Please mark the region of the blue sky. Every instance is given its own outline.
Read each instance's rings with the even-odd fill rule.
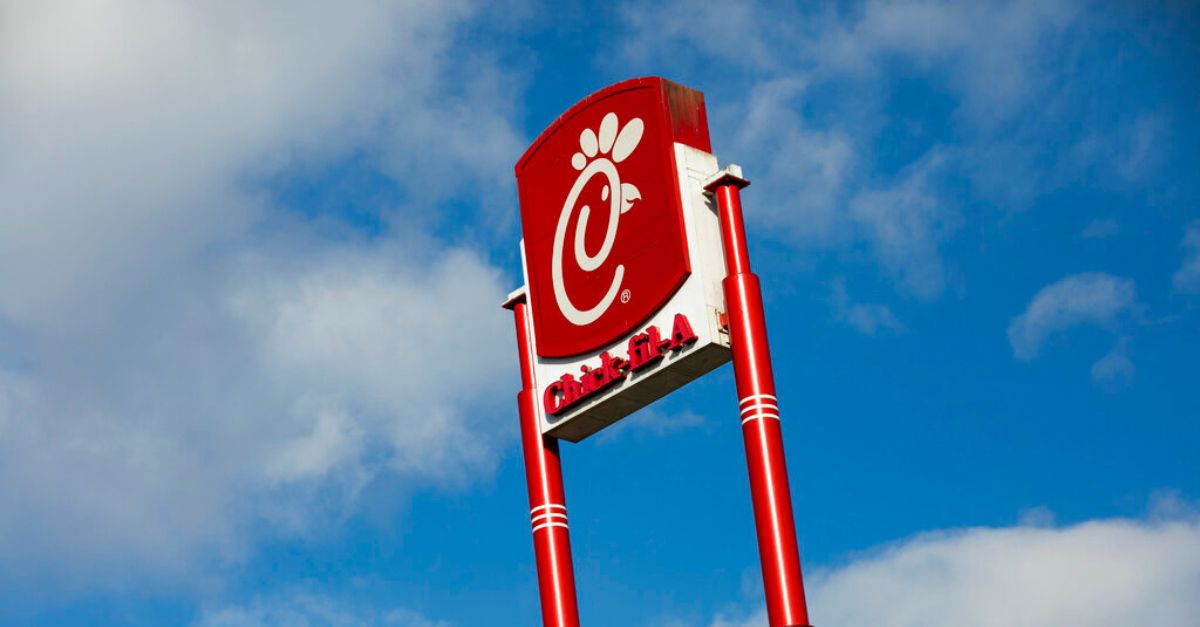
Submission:
[[[1200,409],[1195,360],[1200,351],[1200,82],[1196,10],[1187,3],[971,2],[904,0],[800,8],[764,3],[289,2],[238,5],[0,2],[0,368],[0,625],[531,625],[540,620],[515,415],[516,355],[503,295],[520,283],[514,161],[542,128],[584,95],[629,76],[661,75],[705,92],[715,153],[754,181],[743,194],[755,266],[763,281],[811,616],[818,626],[1194,624],[1200,581]],[[590,625],[735,627],[766,624],[732,378],[727,366],[587,441],[562,447],[582,620]]]

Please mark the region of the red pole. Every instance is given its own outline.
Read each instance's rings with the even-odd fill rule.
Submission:
[[[522,388],[518,395],[519,418],[529,500],[532,531],[544,627],[579,627],[579,622],[560,460],[557,440],[541,434],[537,405],[533,363],[532,334],[525,295],[521,294],[504,305],[514,311],[521,368]]]
[[[739,191],[750,183],[740,176],[740,170],[730,167],[706,186],[717,198],[727,271],[723,284],[728,310],[731,347],[748,468],[768,616],[771,627],[809,627],[784,452],[778,408],[758,277],[751,272]]]

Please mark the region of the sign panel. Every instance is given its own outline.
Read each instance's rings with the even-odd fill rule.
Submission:
[[[720,283],[725,274],[715,209],[701,188],[701,181],[718,169],[711,153],[702,94],[659,78],[644,78],[621,82],[584,99],[559,118],[531,145],[516,167],[523,231],[523,251],[544,433],[577,441],[730,359],[727,336],[720,321],[725,308]]]

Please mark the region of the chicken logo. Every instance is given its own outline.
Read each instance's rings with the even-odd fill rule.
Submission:
[[[692,274],[685,205],[695,201],[688,171],[678,160],[685,147],[711,153],[701,94],[655,76],[618,83],[581,100],[547,127],[522,155],[515,167],[521,214],[525,266],[537,355],[548,358],[568,358],[597,353],[644,328]]]
[[[577,326],[585,326],[597,320],[612,304],[620,291],[625,272],[625,265],[616,265],[610,286],[598,303],[583,309],[572,300],[564,280],[564,259],[570,221],[578,208],[579,214],[573,234],[571,250],[574,262],[584,272],[597,271],[602,267],[612,251],[618,233],[621,216],[632,209],[641,196],[636,186],[622,181],[617,167],[635,151],[642,137],[644,126],[642,119],[634,117],[618,130],[619,122],[616,113],[610,112],[602,118],[598,132],[586,127],[579,136],[580,151],[573,154],[570,165],[579,173],[561,209],[554,234],[551,262],[552,283],[556,305],[567,320]],[[607,216],[601,215],[596,218],[607,221],[602,244],[593,255],[586,250],[585,238],[592,212],[590,205],[577,207],[580,195],[589,182],[596,176],[602,177],[605,184],[601,193],[601,200],[608,203]],[[605,207],[599,207],[596,212],[603,214]]]

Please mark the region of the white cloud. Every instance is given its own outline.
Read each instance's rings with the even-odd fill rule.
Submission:
[[[439,480],[463,481],[492,460],[490,423],[473,421],[460,410],[490,398],[507,382],[495,372],[508,372],[512,360],[510,322],[497,305],[506,294],[500,273],[466,250],[415,250],[410,246],[360,249],[334,248],[295,272],[272,274],[239,287],[227,302],[232,314],[242,321],[254,343],[250,347],[289,395],[301,390],[297,408],[336,408],[332,425],[327,411],[314,411],[316,423],[285,449],[290,453],[303,451],[310,462],[357,431],[354,427],[336,424],[348,413],[367,423],[376,442],[385,441],[393,448],[388,464],[395,470]]]
[[[311,432],[297,437],[282,445],[266,463],[265,474],[269,480],[285,483],[315,476],[324,476],[333,468],[359,455],[364,444],[364,430],[356,425],[352,417],[343,412],[326,409],[317,413]]]
[[[1018,524],[1023,527],[1039,527],[1048,528],[1053,526],[1056,520],[1056,515],[1050,508],[1044,505],[1022,508],[1019,513]]]
[[[684,42],[709,56],[732,62],[742,67],[767,68],[777,66],[780,59],[770,44],[787,34],[779,31],[797,23],[785,26],[771,19],[772,13],[755,0],[734,0],[718,4],[693,0],[669,0],[664,2],[624,4],[620,12],[626,31],[635,34],[621,42],[620,54],[635,65],[643,66],[656,60],[664,48],[676,42]],[[731,36],[712,36],[720,31]],[[693,58],[681,61],[694,60],[696,55],[680,55]],[[757,32],[757,37],[743,36]]]
[[[313,592],[297,591],[292,593],[256,598],[246,605],[233,605],[206,610],[196,623],[196,627],[419,627],[449,627],[449,623],[431,620],[416,612],[403,608],[378,610],[368,605]]]
[[[442,3],[357,1],[331,6],[317,2],[278,2],[249,5],[173,2],[146,7],[134,2],[112,0],[83,5],[57,1],[6,4],[0,30],[0,134],[6,138],[0,160],[0,263],[11,271],[0,274],[0,314],[15,324],[39,328],[71,326],[89,333],[116,314],[103,305],[118,297],[132,298],[146,282],[169,281],[210,244],[239,238],[266,210],[251,183],[291,164],[339,156],[352,148],[369,152],[415,194],[451,189],[507,171],[520,145],[504,117],[512,106],[483,80],[488,67],[451,82],[444,77],[455,65],[453,26],[471,13],[466,2]],[[478,97],[489,104],[464,116],[464,104]]]
[[[745,102],[730,108],[724,116],[737,118],[738,128],[731,148],[725,154],[745,165],[750,176],[761,184],[754,190],[756,214],[760,214],[773,225],[785,227],[790,234],[808,242],[845,238],[844,226],[839,223],[840,197],[854,162],[854,148],[851,138],[842,130],[814,128],[799,111],[805,100],[806,81],[795,76],[760,82],[752,88]]]
[[[1136,304],[1136,293],[1133,281],[1103,273],[1082,273],[1064,278],[1041,289],[1033,298],[1024,312],[1013,320],[1008,329],[1008,337],[1016,360],[1027,361],[1036,357],[1045,341],[1053,335],[1080,325],[1091,324],[1114,329],[1120,315],[1133,310]]]
[[[1061,160],[1064,165],[1058,177],[1059,184],[1067,184],[1079,179],[1081,173],[1090,173],[1097,188],[1107,188],[1129,186],[1146,186],[1162,165],[1165,154],[1169,154],[1170,116],[1162,112],[1136,112],[1123,114],[1108,124],[1093,125],[1076,140]],[[1101,229],[1099,237],[1107,236],[1116,230],[1116,224],[1107,225],[1105,221],[1098,221],[1097,227]]]
[[[381,473],[391,473],[404,481],[456,485],[492,470],[502,412],[481,410],[516,383],[496,372],[510,372],[510,325],[497,306],[506,291],[499,274],[469,252],[336,246],[306,249],[309,258],[287,255],[231,263],[227,280],[168,311],[178,319],[154,317],[95,346],[51,359],[25,375],[10,373],[0,384],[0,452],[5,460],[0,469],[0,580],[30,583],[52,578],[64,594],[93,585],[121,587],[153,572],[164,582],[182,581],[245,555],[262,533],[307,534],[349,514],[362,487]],[[76,533],[84,520],[90,532]]]
[[[1109,387],[1114,387],[1118,384],[1131,378],[1134,374],[1135,368],[1128,355],[1129,338],[1121,338],[1110,352],[1092,365],[1091,373],[1093,378],[1096,382]]]
[[[1173,276],[1172,283],[1175,290],[1186,293],[1200,293],[1200,221],[1194,221],[1188,225],[1183,244],[1186,252],[1183,263]]]
[[[1200,584],[1200,525],[1194,520],[1149,523],[1126,520],[1095,521],[1061,529],[1029,528],[981,529],[919,537],[834,572],[815,583],[811,610],[826,625],[846,627],[876,625],[936,627],[970,625],[982,627],[1018,624],[1030,627],[1079,627],[1105,622],[1185,627],[1200,613],[1200,600],[1192,593]]]
[[[711,622],[710,627],[761,627],[769,625],[766,610],[763,608],[759,610],[743,616],[733,616],[719,615]]]
[[[861,333],[872,336],[881,331],[900,332],[904,330],[904,326],[895,316],[887,305],[879,304],[852,303],[846,290],[844,278],[838,277],[832,284],[831,300],[833,305],[836,318],[849,324]]]
[[[412,225],[430,223],[439,199],[507,193],[511,160],[519,149],[508,82],[491,62],[460,46],[459,31],[481,11],[471,3],[371,2],[141,3],[112,0],[92,3],[45,2],[0,4],[0,251],[0,572],[0,585],[64,596],[106,588],[187,586],[251,553],[262,534],[306,534],[350,514],[363,486],[385,473],[408,485],[457,485],[490,471],[496,460],[498,413],[479,409],[500,390],[509,388],[511,324],[497,307],[510,282],[478,255],[422,236]],[[385,209],[383,232],[366,241],[334,219],[306,223],[272,202],[267,181],[303,171],[314,176],[352,153],[394,180],[414,206]]]
[[[1023,526],[1004,528],[979,528],[925,534],[888,546],[832,570],[813,572],[808,581],[809,610],[813,623],[830,627],[959,627],[964,626],[1083,627],[1102,623],[1189,627],[1200,613],[1200,598],[1193,592],[1200,587],[1200,519],[1194,512],[1178,511],[1173,518],[1101,519],[1065,527]],[[764,610],[741,616],[719,616],[710,627],[759,627],[767,624]]]
[[[941,242],[962,223],[960,215],[933,191],[930,179],[935,176],[942,163],[942,157],[934,150],[906,172],[900,182],[888,188],[860,191],[851,201],[849,211],[851,217],[865,232],[870,245],[881,265],[905,290],[921,299],[932,299],[941,295],[946,281],[946,271],[938,249]]]
[[[1043,57],[1048,45],[1082,16],[1082,4],[1072,1],[1028,2],[1024,1],[959,3],[937,0],[909,0],[885,2],[877,0],[864,3],[861,11],[826,28],[814,51],[821,59],[823,71],[829,73],[855,72],[872,79],[886,71],[884,62],[889,56],[903,58],[919,65],[936,80],[942,76],[963,99],[964,112],[973,124],[989,127],[1011,118],[1034,100],[1050,80],[1047,66],[1058,61]]]

